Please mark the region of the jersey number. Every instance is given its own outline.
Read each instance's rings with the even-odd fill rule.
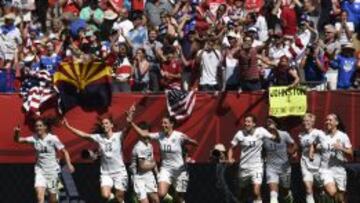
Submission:
[[[112,150],[112,143],[106,143],[105,146],[105,152],[111,152]]]
[[[164,145],[163,150],[165,153],[170,153],[171,151],[171,145]]]
[[[38,145],[39,149],[39,153],[48,153],[48,148],[47,147],[40,144]]]

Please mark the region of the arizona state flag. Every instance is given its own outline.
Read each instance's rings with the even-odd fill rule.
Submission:
[[[54,80],[55,88],[59,94],[59,109],[60,113],[66,113],[70,109],[77,105],[81,105],[84,109],[93,110],[99,110],[108,107],[111,102],[111,67],[106,65],[105,63],[95,62],[82,63],[74,62],[64,62],[59,66],[58,70],[54,75]]]

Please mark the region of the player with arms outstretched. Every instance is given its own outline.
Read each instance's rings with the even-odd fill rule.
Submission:
[[[14,138],[15,142],[20,143],[28,144],[32,144],[36,152],[35,177],[35,181],[34,185],[36,193],[38,203],[45,203],[45,196],[46,190],[49,194],[49,202],[54,203],[58,202],[57,196],[58,194],[58,188],[60,168],[56,155],[57,151],[61,152],[65,159],[68,168],[71,173],[74,172],[74,168],[71,162],[69,154],[57,136],[50,133],[51,130],[49,122],[45,119],[39,119],[35,121],[35,134],[31,136],[27,137],[20,137],[20,127],[16,127],[14,130]]]
[[[128,185],[128,177],[125,165],[123,160],[122,149],[122,143],[128,133],[129,129],[129,125],[125,126],[122,131],[116,132],[113,131],[114,125],[112,118],[110,116],[101,118],[101,122],[102,134],[90,134],[77,129],[73,127],[68,123],[66,119],[63,120],[63,123],[66,128],[79,137],[96,143],[99,148],[101,159],[100,173],[101,194],[104,199],[110,201],[113,197],[111,190],[114,186],[115,190],[115,197],[118,202],[122,203],[124,199],[124,195]],[[128,119],[132,119],[132,106],[128,112]]]

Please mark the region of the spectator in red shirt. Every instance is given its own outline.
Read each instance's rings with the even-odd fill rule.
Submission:
[[[276,4],[273,10],[272,9],[272,14],[277,16],[281,9],[280,19],[281,23],[282,31],[284,36],[288,35],[289,36],[295,36],[297,32],[297,18],[296,13],[294,8],[296,3],[292,2],[288,5],[282,5],[282,4],[281,0],[277,0]]]
[[[182,66],[181,62],[177,56],[176,58],[176,49],[172,46],[168,46],[163,48],[164,57],[161,66],[161,71],[160,69],[161,75],[161,84],[163,89],[181,89],[181,78]]]

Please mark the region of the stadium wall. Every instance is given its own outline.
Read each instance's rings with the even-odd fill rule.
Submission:
[[[228,147],[231,140],[236,132],[241,126],[243,116],[249,112],[258,116],[258,124],[263,125],[268,113],[268,101],[266,93],[243,93],[239,95],[235,93],[229,93],[216,97],[212,94],[202,93],[196,93],[196,104],[190,118],[179,124],[177,129],[187,134],[199,142],[199,146],[196,150],[191,148],[192,158],[198,163],[204,163],[208,161],[209,152],[216,143],[223,143]],[[111,106],[106,110],[90,111],[77,107],[67,113],[66,117],[72,125],[90,133],[95,127],[98,116],[109,111],[113,116],[118,128],[125,124],[125,112],[134,102],[137,107],[135,121],[146,121],[150,123],[153,131],[158,130],[160,126],[162,116],[167,113],[165,95],[147,94],[131,94],[117,94],[113,95]],[[331,92],[308,92],[308,111],[317,115],[316,127],[322,128],[325,116],[332,112],[337,113],[343,121],[354,148],[360,148],[360,130],[359,126],[360,114],[360,92],[335,91]],[[14,126],[20,124],[22,128],[22,136],[31,135],[25,115],[21,109],[22,100],[19,95],[9,94],[0,94],[0,121],[1,125],[0,132],[0,163],[34,163],[34,154],[31,147],[14,143],[12,138]],[[87,162],[81,159],[80,152],[84,149],[96,147],[90,143],[79,139],[67,131],[61,126],[55,126],[53,131],[65,145],[75,162]],[[279,122],[282,128],[290,131],[295,140],[300,129],[301,119],[297,117],[286,117]],[[132,148],[137,139],[135,134],[132,130],[124,142],[124,151],[125,159],[129,160]],[[45,109],[43,115],[55,116],[55,108]],[[157,147],[153,147],[156,149],[155,156],[159,155]]]

